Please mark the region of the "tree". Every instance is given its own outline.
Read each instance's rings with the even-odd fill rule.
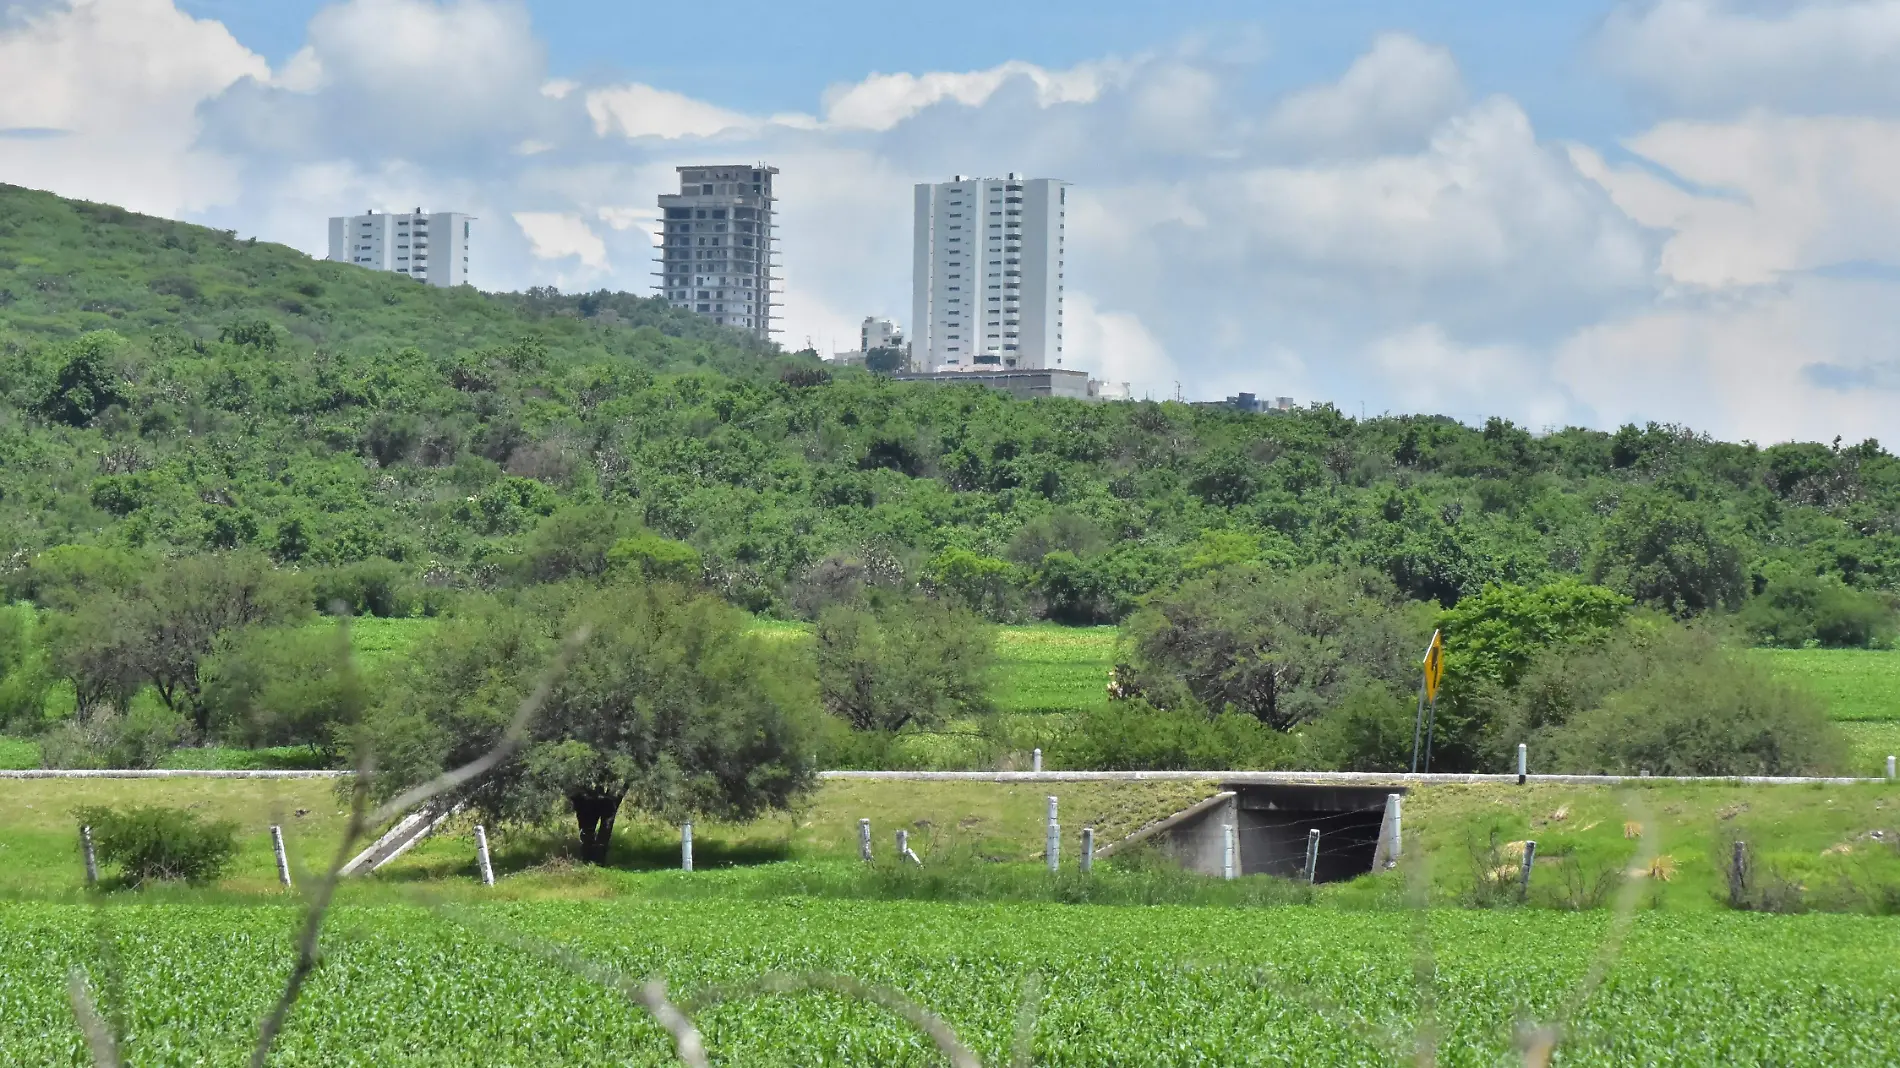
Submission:
[[[1836,578],[1785,573],[1770,580],[1761,594],[1749,600],[1741,614],[1743,624],[1764,644],[1798,648],[1811,643],[1824,647],[1847,648],[1879,647],[1890,643],[1894,630],[1894,609],[1877,594],[1851,588]]]
[[[859,730],[894,732],[909,727],[937,729],[955,717],[988,712],[987,682],[994,657],[995,631],[960,606],[921,596],[888,595],[872,599],[870,605],[834,604],[821,612],[815,631],[820,692],[826,709]]]
[[[35,730],[40,727],[46,700],[53,676],[43,643],[42,625],[32,604],[18,603],[10,605],[0,604],[0,730],[14,729]]]
[[[1430,629],[1417,607],[1409,607],[1385,578],[1369,572],[1342,572],[1314,569],[1283,575],[1245,566],[1227,568],[1179,586],[1129,617],[1123,639],[1128,685],[1157,705],[1171,708],[1194,702],[1211,714],[1233,708],[1282,730],[1314,718],[1354,689],[1373,683],[1401,693],[1413,682],[1417,653]]]
[[[255,627],[232,636],[205,664],[203,704],[219,736],[249,746],[303,745],[332,756],[343,743],[363,703],[362,682],[352,663],[347,642],[347,628]]]
[[[608,567],[615,572],[651,581],[661,581],[692,585],[701,581],[703,570],[702,556],[689,544],[645,530],[615,542],[607,553]]]
[[[674,818],[698,814],[741,820],[787,804],[815,783],[816,704],[808,673],[792,648],[752,632],[747,615],[717,599],[660,582],[588,591],[563,590],[511,606],[491,604],[449,623],[418,654],[363,734],[384,769],[376,788],[386,796],[487,753],[547,665],[563,635],[588,634],[528,727],[528,741],[515,756],[464,790],[463,796],[497,820],[537,820],[563,805],[577,821],[582,859],[604,864],[622,804]]]
[[[124,339],[112,331],[93,331],[79,337],[55,353],[55,358],[64,358],[51,389],[40,402],[40,411],[46,418],[75,427],[85,427],[109,406],[128,404],[120,373],[113,365]]]
[[[1590,579],[1681,618],[1720,607],[1737,608],[1742,602],[1743,580],[1740,551],[1714,531],[1703,514],[1681,499],[1647,491],[1625,499],[1605,525],[1591,560]]]
[[[609,553],[630,525],[630,518],[603,503],[562,507],[538,523],[529,537],[523,556],[522,566],[525,577],[534,582],[556,582],[570,578],[598,579],[609,570]]]

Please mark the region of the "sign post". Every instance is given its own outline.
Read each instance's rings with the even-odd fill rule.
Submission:
[[[1436,697],[1443,674],[1443,643],[1441,631],[1435,630],[1422,661],[1422,672],[1411,764],[1411,772],[1417,774],[1420,770],[1421,741],[1423,746],[1424,770],[1429,772],[1432,735],[1435,718]]]

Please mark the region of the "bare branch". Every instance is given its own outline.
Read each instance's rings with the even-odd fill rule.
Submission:
[[[665,982],[657,977],[650,979],[641,989],[640,999],[672,1036],[679,1059],[693,1068],[710,1068],[700,1033],[691,1020],[667,998]]]
[[[298,945],[298,955],[279,999],[262,1022],[250,1062],[251,1068],[262,1068],[304,984],[320,959],[319,942],[322,927],[342,872],[365,829],[486,773],[517,750],[525,739],[527,727],[549,697],[575,651],[589,636],[584,626],[569,637],[533,691],[521,703],[514,718],[494,748],[475,761],[441,775],[401,795],[372,812],[368,811],[369,791],[373,774],[373,755],[366,747],[358,754],[350,818],[335,857],[324,878],[314,887]],[[343,651],[347,663],[350,651],[346,643]]]
[[[118,1068],[121,1064],[116,1042],[110,1029],[98,1011],[91,996],[85,972],[81,968],[75,967],[69,972],[68,991],[77,1020],[87,1040],[95,1068]]]
[[[1436,1064],[1438,1033],[1436,1014],[1437,974],[1434,944],[1430,927],[1429,895],[1430,891],[1430,868],[1423,850],[1406,853],[1410,860],[1405,867],[1407,905],[1413,919],[1414,961],[1414,981],[1417,988],[1418,1018],[1415,1033],[1413,1060],[1416,1068],[1432,1068]]]

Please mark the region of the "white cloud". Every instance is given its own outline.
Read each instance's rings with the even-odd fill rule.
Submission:
[[[1710,287],[1769,284],[1787,272],[1819,269],[1846,263],[1881,263],[1900,266],[1900,182],[1900,122],[1875,119],[1787,117],[1757,113],[1733,122],[1666,122],[1631,140],[1627,147],[1652,165],[1612,167],[1586,148],[1572,150],[1581,167],[1608,189],[1620,207],[1643,224],[1674,231],[1663,251],[1662,267],[1671,279],[1687,284]]]
[[[1385,378],[1387,396],[1396,398],[1404,410],[1447,414],[1472,423],[1491,415],[1502,415],[1531,428],[1566,425],[1574,420],[1574,404],[1551,379],[1542,354],[1519,344],[1461,344],[1436,325],[1427,321],[1378,340],[1368,350],[1371,366]]]
[[[636,83],[599,89],[586,93],[586,109],[598,136],[653,137],[676,139],[689,137],[704,138],[726,131],[757,126],[755,119],[676,93]]]
[[[1357,154],[1416,149],[1464,105],[1466,95],[1461,74],[1449,51],[1401,33],[1381,35],[1366,54],[1357,59],[1337,83],[1315,86],[1289,95],[1276,105],[1265,120],[1264,131],[1271,140],[1305,152],[1325,154]]]
[[[1064,347],[1065,365],[1089,371],[1092,377],[1107,381],[1129,383],[1134,396],[1170,397],[1180,372],[1160,341],[1133,312],[1100,309],[1088,293],[1075,291],[1067,295]]]
[[[575,256],[584,267],[599,271],[610,270],[606,248],[602,240],[578,214],[551,212],[513,212],[512,217],[530,242],[532,253],[538,259],[553,261]]]
[[[1119,63],[1082,64],[1065,71],[1051,71],[1031,63],[1012,61],[979,72],[873,73],[860,82],[832,87],[824,95],[824,119],[831,126],[876,131],[886,131],[931,106],[947,100],[972,108],[984,105],[1006,82],[1021,78],[1033,86],[1038,105],[1045,108],[1060,104],[1087,103],[1095,100],[1119,71]]]
[[[1682,108],[1729,111],[1762,104],[1805,110],[1896,108],[1900,102],[1900,0],[1814,0],[1810,2],[1765,4],[1752,0],[1654,0],[1643,4],[1623,3],[1605,21],[1600,44],[1602,59],[1616,74]]]
[[[0,180],[121,204],[135,209],[177,215],[231,194],[230,175],[222,160],[193,148],[199,127],[193,111],[199,101],[243,77],[268,75],[266,62],[243,47],[218,22],[193,19],[177,11],[168,0],[76,0],[72,3],[12,12],[13,20],[0,22],[0,131],[38,131],[38,137],[0,136]]]

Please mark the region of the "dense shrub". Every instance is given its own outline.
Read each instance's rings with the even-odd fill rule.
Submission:
[[[1816,697],[1773,676],[1763,664],[1721,646],[1713,632],[1646,620],[1599,646],[1551,650],[1537,659],[1512,691],[1494,691],[1496,735],[1491,758],[1495,770],[1504,770],[1515,743],[1526,742],[1539,756],[1539,766],[1562,772],[1701,775],[1784,775],[1829,773],[1845,762],[1845,742]]]
[[[402,565],[385,558],[374,558],[336,567],[317,569],[310,573],[313,606],[320,612],[330,612],[340,603],[349,615],[391,618],[415,615],[422,598],[416,583]]]
[[[1395,772],[1409,770],[1417,723],[1417,707],[1413,700],[1376,684],[1363,686],[1346,694],[1338,704],[1306,725],[1303,734],[1305,764],[1316,769]],[[1443,764],[1435,759],[1434,767]]]
[[[611,571],[651,581],[663,581],[689,585],[698,583],[702,576],[703,562],[700,554],[690,544],[661,536],[648,531],[642,531],[614,542],[607,554],[607,563]]]
[[[153,700],[138,701],[126,712],[106,705],[80,709],[81,714],[56,724],[41,737],[39,748],[42,767],[54,769],[149,769],[157,766],[182,738],[185,732],[184,717]]]
[[[1810,645],[1859,648],[1882,647],[1891,643],[1895,629],[1894,610],[1885,597],[1848,587],[1836,578],[1808,575],[1786,575],[1770,581],[1763,592],[1746,603],[1740,620],[1761,644],[1798,648]]]
[[[1129,672],[1123,681],[1158,707],[1240,711],[1280,730],[1313,719],[1355,690],[1370,683],[1403,693],[1416,683],[1414,663],[1430,632],[1424,608],[1404,601],[1386,578],[1370,573],[1316,569],[1281,575],[1258,566],[1229,567],[1182,585],[1130,617],[1123,640]]]
[[[874,598],[869,605],[835,604],[820,613],[815,632],[819,689],[826,709],[858,730],[895,732],[907,728],[937,729],[956,717],[989,712],[988,681],[994,658],[995,631],[968,611],[944,601],[916,595],[891,595]]]
[[[1053,768],[1103,770],[1270,770],[1296,766],[1297,744],[1288,734],[1272,729],[1251,715],[1230,711],[1210,717],[1197,709],[1160,709],[1139,700],[1110,702],[1071,714],[1067,727],[1050,745],[1045,757]]]
[[[120,865],[122,879],[135,886],[154,880],[182,880],[193,883],[213,882],[221,875],[237,852],[236,825],[228,821],[207,821],[190,811],[160,806],[136,806],[120,809],[87,806],[73,813],[82,825],[90,826],[98,857],[103,863]]]
[[[339,627],[299,627],[253,628],[233,637],[205,666],[204,697],[214,733],[221,739],[251,747],[302,745],[331,756],[346,742],[348,729],[356,722],[364,701],[362,682],[350,658],[345,630]]]
[[[53,680],[52,668],[47,659],[40,630],[38,614],[30,603],[0,604],[0,730],[36,731],[40,728],[48,692]]]

